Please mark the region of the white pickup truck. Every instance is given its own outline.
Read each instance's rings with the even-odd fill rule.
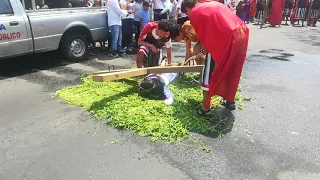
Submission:
[[[102,7],[98,8],[80,7],[54,8],[40,9],[39,8],[34,0],[28,0],[32,3],[33,10],[25,10],[26,3],[22,0],[0,0],[0,59],[10,57],[43,52],[51,51],[59,49],[68,60],[80,60],[87,57],[89,44],[98,41],[106,41],[108,37],[109,30],[108,30],[106,9]],[[39,0],[43,3],[44,3],[44,0]]]

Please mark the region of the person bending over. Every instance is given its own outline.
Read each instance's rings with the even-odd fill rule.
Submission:
[[[162,58],[162,47],[166,45],[167,51],[167,58],[168,64],[172,63],[172,39],[177,38],[182,30],[181,26],[171,20],[161,20],[158,22],[150,22],[146,24],[142,31],[138,40],[138,44],[140,47],[139,51],[137,55],[137,60],[136,60],[138,68],[142,67],[146,67],[159,66],[161,62]]]

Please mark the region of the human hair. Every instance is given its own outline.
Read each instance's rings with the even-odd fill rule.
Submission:
[[[144,1],[142,5],[146,7],[149,7],[150,6],[149,2],[145,1]]]
[[[181,11],[182,13],[186,13],[186,8],[188,8],[192,9],[198,2],[197,0],[183,0],[182,4],[181,5]]]
[[[173,20],[169,20],[169,31],[170,33],[169,38],[174,39],[179,36],[180,32],[182,32],[182,27],[179,23],[178,25],[177,22]]]
[[[163,19],[159,21],[158,24],[158,29],[166,32],[169,32],[170,27],[169,26],[169,21],[164,19]]]

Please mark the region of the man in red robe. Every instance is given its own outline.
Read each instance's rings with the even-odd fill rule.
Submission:
[[[203,49],[207,51],[205,66],[203,74],[203,103],[202,107],[199,111],[200,114],[205,115],[211,114],[211,96],[218,95],[223,98],[223,105],[230,110],[235,110],[235,103],[234,101],[241,75],[244,62],[246,58],[249,34],[249,30],[242,20],[238,17],[223,4],[216,2],[207,2],[199,3],[195,0],[184,0],[182,6],[182,10],[189,16],[190,22],[196,33],[196,37],[200,42]]]
[[[272,5],[270,17],[270,21],[269,22],[271,27],[275,27],[277,25],[281,25],[283,17],[282,19],[282,17],[284,6],[284,0],[272,0]]]

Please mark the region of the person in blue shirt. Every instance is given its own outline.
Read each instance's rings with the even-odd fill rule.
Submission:
[[[140,25],[141,23],[140,27],[141,29],[139,30],[142,30],[145,25],[150,22],[150,13],[149,8],[150,6],[148,2],[146,1],[144,1],[143,4],[143,9],[140,14]]]

